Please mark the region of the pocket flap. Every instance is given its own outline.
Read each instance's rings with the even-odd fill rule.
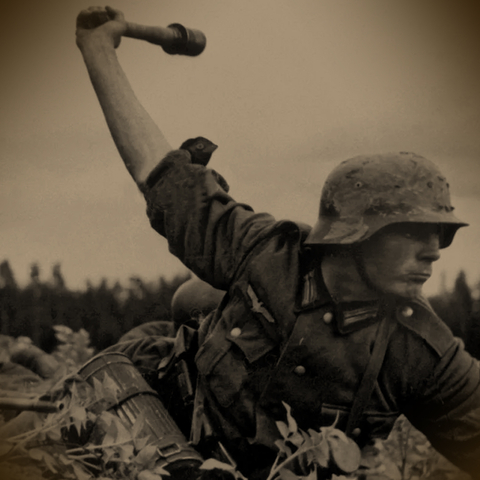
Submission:
[[[234,344],[244,355],[247,362],[253,363],[272,350],[278,344],[273,336],[276,325],[274,320],[263,306],[248,282],[237,282],[233,289],[230,300],[222,312],[221,318],[210,335],[200,348],[197,354],[196,360],[198,368],[201,374],[208,375],[219,361]],[[254,296],[254,300],[252,304],[252,296]]]
[[[203,375],[208,375],[221,358],[228,350],[230,346],[229,342],[225,342],[224,338],[218,332],[214,332],[203,344],[198,351],[195,360],[199,372]]]
[[[241,327],[234,327],[227,333],[226,338],[237,346],[244,354],[249,363],[253,363],[268,353],[275,347],[276,343],[268,336],[264,332],[261,324],[253,317],[248,319]]]

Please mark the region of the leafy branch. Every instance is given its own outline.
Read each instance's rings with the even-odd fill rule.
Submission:
[[[291,413],[291,407],[282,401],[286,411],[287,422],[277,421],[276,424],[282,438],[275,442],[279,450],[277,457],[271,469],[267,480],[278,478],[285,480],[291,480],[295,478],[316,479],[318,470],[322,470],[327,475],[333,475],[334,470],[349,474],[354,472],[358,469],[360,462],[360,451],[357,445],[341,431],[335,428],[336,422],[331,426],[322,428],[318,431],[311,429],[306,432],[300,429]],[[294,467],[306,474],[303,478],[297,476],[286,466],[291,466],[295,463]]]
[[[24,412],[17,417],[28,413],[29,423],[22,424],[14,435],[0,437],[0,478],[39,480],[114,480],[161,480],[169,475],[158,462],[160,456],[157,448],[150,438],[141,434],[146,420],[141,414],[133,426],[124,425],[119,417],[106,411],[99,413],[95,407],[103,403],[117,403],[116,383],[108,376],[101,382],[95,378],[92,386],[74,374],[91,353],[88,336],[83,332],[76,334],[66,327],[57,329],[57,335],[62,347],[54,355],[68,367],[69,375],[36,385],[27,392],[2,392],[2,395],[40,397],[48,393],[49,397],[64,403],[63,411],[47,414]],[[383,442],[379,440],[367,452],[364,448],[362,458],[356,444],[334,425],[314,430],[303,431],[299,428],[292,414],[290,406],[284,403],[286,413],[285,420],[276,423],[281,438],[276,441],[278,453],[266,480],[303,480],[361,478],[365,474],[378,476],[387,480],[411,480],[418,478],[467,479],[443,461],[427,441],[404,417],[400,418],[388,440]],[[200,468],[203,472],[200,478],[207,478],[211,472],[213,479],[220,469],[238,480],[247,480],[232,461],[225,463],[209,457]]]

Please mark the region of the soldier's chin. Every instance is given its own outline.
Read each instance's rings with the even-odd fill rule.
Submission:
[[[413,299],[422,295],[423,282],[400,282],[393,285],[388,286],[383,288],[384,293],[407,300],[409,299]]]

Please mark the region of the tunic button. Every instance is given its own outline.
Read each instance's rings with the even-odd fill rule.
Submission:
[[[231,330],[230,334],[232,337],[236,337],[240,336],[242,332],[240,328],[236,327]]]
[[[406,306],[404,307],[403,307],[401,312],[404,317],[410,317],[412,316],[414,312],[412,308],[410,306]]]
[[[299,376],[303,376],[306,372],[305,366],[299,365],[294,369],[294,373]]]
[[[326,324],[328,324],[332,321],[333,317],[333,314],[331,312],[327,312],[323,315],[323,319]]]

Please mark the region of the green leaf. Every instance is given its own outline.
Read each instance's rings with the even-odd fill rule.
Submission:
[[[305,443],[306,448],[307,446],[312,444],[312,442],[308,436],[305,438],[299,431],[295,431],[297,432],[293,432],[289,437],[288,440],[298,448],[302,446]]]
[[[137,476],[137,480],[162,480],[163,477],[149,470],[142,470]]]
[[[59,442],[62,441],[62,436],[60,424],[58,428],[49,430],[46,434],[47,438],[55,442]]]
[[[352,473],[357,470],[360,464],[361,454],[359,447],[356,443],[341,432],[341,435],[336,433],[334,434],[330,434],[327,438],[328,445],[330,448],[331,455],[333,460],[340,470],[345,473]]]
[[[34,413],[31,418],[33,419],[34,429],[37,430],[41,429],[44,425],[45,421],[45,416],[38,413]]]
[[[145,423],[146,415],[144,411],[142,411],[136,419],[134,424],[131,430],[131,434],[133,438],[137,438],[145,427]]]
[[[53,456],[44,450],[37,448],[33,448],[28,451],[28,455],[34,460],[43,462],[48,468],[51,472],[56,473],[58,472],[57,468],[58,466],[56,461]]]
[[[146,435],[148,436],[140,437],[134,437],[133,439],[134,445],[136,450],[139,451],[145,447],[148,443],[150,440],[150,435]]]
[[[309,428],[308,433],[313,442],[313,444],[318,445],[323,442],[325,438],[323,434],[323,433],[316,431],[312,429],[310,429]]]
[[[207,470],[218,469],[224,470],[231,471],[235,470],[235,467],[231,465],[224,463],[212,458],[205,460],[201,466],[199,468],[203,470]]]
[[[107,420],[103,423],[102,421],[102,427],[105,433],[105,435],[102,442],[102,445],[110,445],[116,443],[115,441],[117,436],[117,427],[115,422],[110,420],[112,420],[112,419],[106,419],[102,414],[102,420]],[[106,423],[109,420],[109,423]]]
[[[105,372],[104,376],[103,383],[104,390],[106,395],[105,396],[117,403],[119,398],[119,394],[121,394],[121,388],[119,384],[113,380],[111,376],[110,376]]]
[[[153,445],[148,445],[141,449],[134,459],[135,463],[144,466],[156,459],[159,455],[157,448],[157,446]]]
[[[315,465],[316,463],[316,457],[314,452],[313,449],[310,449],[305,452],[304,456],[306,460],[307,465]]]
[[[58,473],[57,467],[58,468],[59,467],[58,463],[53,456],[45,452],[45,454],[43,458],[43,460],[49,469],[49,470],[55,474]]]
[[[318,444],[311,450],[314,456],[314,462],[318,465],[325,468],[328,466],[330,454],[328,444],[325,440]]]
[[[68,327],[64,325],[54,325],[53,328],[55,332],[55,336],[58,341],[65,344],[70,342],[71,335],[73,334],[73,330]]]
[[[130,444],[126,444],[128,445],[123,445],[119,447],[118,448],[118,453],[121,461],[126,463],[130,463],[132,459],[134,452],[134,446]]]
[[[422,463],[428,460],[428,459],[426,456],[417,454],[412,450],[408,455],[408,461],[413,464]]]
[[[80,466],[73,464],[72,466],[77,480],[89,480],[93,477],[82,468]]]
[[[100,380],[95,377],[93,377],[93,382],[92,380],[94,390],[95,400],[96,401],[103,400],[105,397],[105,393],[104,388]]]
[[[114,443],[124,443],[131,442],[132,440],[132,434],[130,430],[126,428],[125,424],[122,421],[119,417],[114,416],[113,418],[113,422],[111,423],[115,423],[116,428],[117,432]]]
[[[38,461],[42,461],[44,453],[43,450],[37,448],[33,448],[29,450],[28,451],[28,455],[33,459]]]
[[[291,433],[295,433],[298,429],[297,423],[296,421],[291,414],[291,407],[286,403],[282,401],[282,403],[286,409],[287,415],[288,428]]]
[[[166,470],[164,469],[162,465],[157,465],[152,469],[151,469],[153,472],[159,475],[165,475],[169,476],[171,474]]]
[[[80,328],[78,332],[79,337],[81,337],[85,343],[89,344],[90,342],[90,335],[85,329],[81,328]]]
[[[350,439],[347,436],[344,432],[338,429],[335,429],[331,427],[328,428],[327,435],[328,438],[332,437],[336,438],[341,441],[348,443]]]
[[[72,422],[79,436],[81,435],[82,431],[82,427],[84,427],[86,423],[87,419],[87,413],[85,408],[77,405],[70,408],[70,415],[72,419]]]
[[[292,455],[292,451],[290,447],[288,447],[283,439],[281,440],[279,439],[275,441],[275,444],[281,453],[283,453],[288,457]]]
[[[276,421],[276,424],[279,431],[283,438],[286,439],[288,438],[290,433],[287,424],[281,421]]]
[[[112,460],[116,455],[116,451],[115,449],[111,447],[109,449],[108,447],[102,449],[102,460],[104,464],[106,464]]]
[[[68,457],[62,453],[61,452],[58,456],[58,461],[64,465],[70,465],[73,463],[74,459]],[[93,454],[92,457],[94,457]]]

